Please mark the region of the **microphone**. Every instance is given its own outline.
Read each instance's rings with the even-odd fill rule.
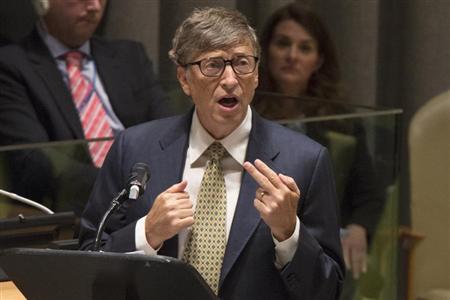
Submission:
[[[150,177],[149,169],[147,164],[140,162],[142,163],[137,163],[133,166],[130,177],[127,184],[128,190],[129,191],[128,198],[135,200],[143,194],[146,188],[146,183],[149,181]]]
[[[148,165],[144,163],[137,163],[132,167],[130,176],[127,182],[126,187],[111,201],[109,209],[107,210],[102,219],[97,230],[94,244],[93,251],[99,251],[100,248],[101,236],[104,230],[104,228],[108,219],[126,200],[131,199],[136,199],[144,193],[147,183],[150,177],[148,169]]]
[[[38,203],[34,201],[24,197],[18,195],[14,193],[9,192],[2,189],[0,189],[0,194],[5,196],[9,198],[31,206],[48,214],[54,214],[54,212],[45,206]]]

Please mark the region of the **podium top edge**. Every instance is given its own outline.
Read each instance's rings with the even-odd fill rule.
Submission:
[[[162,263],[167,263],[184,264],[181,260],[171,257],[159,255],[155,255],[155,256],[138,253],[126,253],[104,252],[87,251],[77,250],[46,249],[30,248],[7,248],[9,249],[0,250],[0,261],[2,257],[18,256],[16,255],[25,256],[42,256],[40,257],[49,256],[59,256],[64,257],[68,256],[89,257],[97,259],[117,259],[122,260],[145,261],[152,261]]]

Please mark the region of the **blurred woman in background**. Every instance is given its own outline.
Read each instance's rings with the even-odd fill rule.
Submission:
[[[260,90],[276,92],[293,97],[306,96],[315,97],[323,99],[342,100],[339,68],[333,43],[323,24],[315,13],[308,7],[297,3],[293,3],[279,9],[274,13],[266,24],[261,37],[263,69],[260,76]],[[255,104],[256,108],[265,115],[270,115],[274,119],[280,117],[297,117],[306,113],[301,110],[296,99],[283,98],[282,105],[266,98],[260,98]]]
[[[342,94],[338,62],[333,43],[325,27],[315,12],[305,5],[296,2],[280,8],[271,16],[262,32],[261,40],[262,52],[262,69],[260,75],[259,95],[254,99],[254,107],[262,116],[275,120],[291,120],[305,117],[329,115],[344,112],[345,99]],[[348,165],[348,173],[341,193],[338,192],[341,215],[341,239],[346,265],[356,279],[367,270],[367,254],[369,237],[375,230],[383,205],[382,191],[375,184],[375,173],[366,143],[363,126],[343,121],[344,122],[308,123],[302,125],[307,134],[326,146],[330,147],[330,142],[324,134],[327,130],[335,131],[353,137],[355,141],[353,154]],[[273,92],[284,95],[267,94],[263,92]]]

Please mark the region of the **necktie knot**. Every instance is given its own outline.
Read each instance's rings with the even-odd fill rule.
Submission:
[[[220,161],[224,156],[226,152],[226,150],[220,142],[215,142],[211,144],[205,152],[205,155],[211,159],[211,160]]]
[[[72,67],[77,67],[75,68],[81,69],[81,64],[83,57],[83,53],[82,53],[79,51],[70,51],[66,53],[65,52],[64,58],[65,56],[66,65],[68,69]]]

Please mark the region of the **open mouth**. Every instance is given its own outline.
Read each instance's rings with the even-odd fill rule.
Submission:
[[[233,98],[223,98],[219,100],[219,104],[227,108],[232,108],[237,105],[238,101],[236,98],[232,97]]]

